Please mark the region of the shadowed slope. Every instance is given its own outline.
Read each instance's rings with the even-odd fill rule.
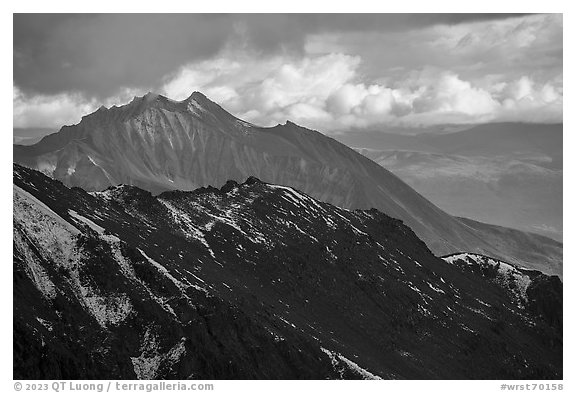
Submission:
[[[490,229],[474,230],[436,207],[395,176],[372,161],[342,144],[317,132],[289,123],[270,128],[260,128],[236,118],[200,93],[193,93],[188,99],[178,102],[151,93],[121,107],[103,108],[83,118],[78,125],[63,128],[59,133],[48,136],[34,146],[14,146],[14,161],[38,170],[71,186],[78,186],[88,190],[98,190],[121,183],[135,185],[156,193],[171,189],[189,190],[208,185],[221,185],[229,179],[240,181],[249,176],[256,176],[264,181],[295,187],[321,200],[346,208],[376,208],[406,223],[438,254],[462,251],[480,252],[516,261],[540,262],[545,272],[558,263],[561,247],[554,254],[541,261],[541,255],[526,255],[526,251],[536,247],[530,238],[518,249],[510,247],[503,251],[490,244]]]
[[[463,378],[512,379],[562,378],[561,306],[547,309],[546,304],[558,305],[562,284],[558,279],[532,271],[525,301],[518,302],[516,287],[506,287],[477,269],[465,269],[435,257],[406,225],[374,209],[350,211],[319,201],[293,188],[264,183],[253,177],[241,184],[231,181],[219,189],[210,186],[190,192],[172,191],[156,196],[135,187],[122,185],[89,194],[79,188],[71,189],[35,171],[14,166],[14,378],[212,379],[267,378],[293,379],[360,378],[458,379]],[[550,285],[556,290],[546,297]]]

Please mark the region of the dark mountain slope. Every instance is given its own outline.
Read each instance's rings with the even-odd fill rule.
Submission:
[[[220,189],[209,187],[190,192],[172,191],[157,196],[132,186],[120,186],[89,194],[78,188],[69,188],[35,171],[14,166],[14,378],[22,378],[302,378],[465,378],[516,379],[562,378],[562,336],[556,320],[561,320],[561,308],[542,318],[543,302],[529,302],[542,296],[538,286],[527,292],[527,302],[518,302],[515,291],[435,257],[408,227],[376,210],[348,211],[316,200],[291,188],[267,184],[252,177],[242,184],[228,182]],[[533,280],[545,282],[549,277],[535,272]]]
[[[495,248],[490,241],[493,236],[489,227],[475,231],[435,206],[394,175],[367,158],[340,143],[317,132],[300,127],[290,122],[270,128],[260,128],[236,118],[200,93],[193,93],[188,99],[178,102],[153,94],[135,98],[131,103],[121,107],[104,108],[84,117],[79,124],[65,127],[32,146],[14,146],[14,161],[42,172],[71,186],[81,187],[87,190],[101,190],[111,185],[131,184],[156,193],[172,189],[191,190],[201,186],[214,185],[220,186],[230,179],[242,181],[249,176],[255,176],[267,182],[295,187],[316,198],[342,207],[363,209],[376,208],[393,217],[401,219],[437,254],[461,251],[479,252],[518,262],[538,263],[543,271],[559,273],[551,268],[561,263],[561,245],[543,259],[541,254],[529,252],[538,246],[537,241],[528,237],[520,247]]]

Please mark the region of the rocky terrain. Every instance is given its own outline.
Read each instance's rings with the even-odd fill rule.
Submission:
[[[77,187],[69,187],[34,170],[14,164],[14,267],[14,379],[248,379],[562,379],[562,283],[559,278],[474,253],[437,258],[406,224],[377,210],[347,210],[321,201],[294,188],[266,183],[256,178],[225,182],[221,188],[205,187],[189,191],[166,191],[157,195],[130,185],[117,185],[91,193]],[[105,172],[93,166],[94,174]]]
[[[262,128],[236,118],[200,93],[196,92],[183,101],[174,101],[162,96],[150,93],[121,107],[101,108],[92,114],[85,116],[79,124],[65,127],[32,146],[14,145],[14,162],[35,169],[72,187],[80,187],[89,191],[99,191],[111,185],[127,184],[136,186],[156,194],[169,190],[190,190],[209,185],[221,187],[229,180],[240,182],[252,175],[263,181],[297,188],[319,200],[350,209],[366,209],[375,208],[392,217],[400,219],[416,233],[436,255],[465,251],[475,252],[510,261],[551,274],[562,275],[562,243],[542,237],[476,222],[466,222],[443,211],[390,172],[369,159],[333,139],[290,122],[270,128]]]

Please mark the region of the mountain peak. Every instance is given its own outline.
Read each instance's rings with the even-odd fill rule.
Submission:
[[[249,176],[245,182],[243,183],[246,185],[261,184],[265,183],[256,177],[254,176]]]
[[[159,102],[161,98],[167,101],[169,100],[167,98],[157,93],[152,92],[148,92],[142,96],[134,96],[132,100],[127,104],[116,107],[116,108],[127,109],[142,108],[147,107],[155,102]]]
[[[199,91],[195,91],[187,98],[181,101],[176,101],[156,92],[150,91],[141,96],[134,96],[130,102],[124,105],[118,106],[115,105],[110,108],[115,114],[115,118],[123,120],[134,117],[142,112],[151,108],[161,109],[173,112],[190,112],[198,116],[205,117],[209,114],[223,119],[225,114],[229,113],[216,103],[212,101]],[[108,109],[103,105],[91,114],[84,116],[85,117],[98,113],[105,113]]]
[[[240,120],[223,108],[217,103],[211,100],[202,93],[198,91],[194,91],[188,98],[180,102],[185,104],[186,110],[199,117],[206,119],[210,119],[210,121],[215,121],[222,124],[235,124]]]
[[[189,109],[192,107],[200,110],[204,112],[225,111],[222,107],[215,102],[211,100],[204,94],[198,91],[194,91],[187,99],[182,102],[186,102]]]
[[[207,96],[202,93],[198,91],[194,91],[188,98],[189,99],[193,99],[197,101],[205,101],[212,102]]]
[[[149,102],[153,101],[163,96],[160,95],[160,94],[149,91],[149,92],[145,94],[142,98],[144,101]]]

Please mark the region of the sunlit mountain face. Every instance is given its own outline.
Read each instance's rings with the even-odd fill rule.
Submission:
[[[444,212],[390,172],[369,159],[333,139],[290,122],[270,128],[261,128],[235,117],[200,93],[194,93],[184,101],[174,101],[160,95],[150,93],[142,97],[137,97],[125,106],[100,109],[84,117],[79,124],[65,127],[32,146],[14,146],[14,161],[38,170],[71,186],[91,191],[100,191],[111,185],[126,184],[135,185],[155,193],[173,189],[189,190],[208,185],[220,186],[228,180],[241,181],[249,176],[256,176],[264,181],[294,187],[322,200],[345,208],[378,209],[393,217],[404,220],[437,256],[465,250],[482,253],[561,275],[562,248],[560,243],[535,235],[473,222],[465,222]]]
[[[563,14],[188,14],[29,14],[13,14],[13,378],[67,380],[78,379],[471,379],[540,380],[563,378]]]

